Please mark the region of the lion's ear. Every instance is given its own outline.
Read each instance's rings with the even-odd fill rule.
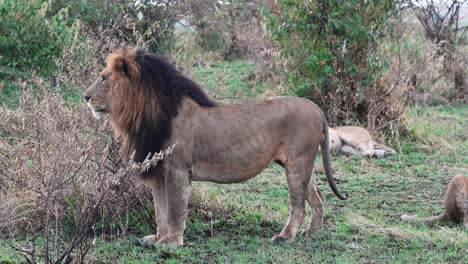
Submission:
[[[130,79],[134,80],[138,80],[141,74],[140,70],[140,66],[136,60],[137,56],[136,49],[122,48],[110,56],[106,65],[114,72],[120,73]]]

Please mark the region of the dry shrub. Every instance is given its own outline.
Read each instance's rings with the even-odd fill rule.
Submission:
[[[422,29],[418,23],[411,20],[405,21],[394,21],[395,27],[391,33],[392,43],[382,43],[380,56],[385,57],[389,64],[389,68],[381,78],[377,78],[366,97],[370,100],[368,116],[368,129],[378,137],[389,137],[398,141],[401,134],[409,134],[408,130],[403,119],[405,111],[414,103],[434,104],[439,103],[448,103],[455,91],[452,77],[446,71],[446,58],[438,52],[439,47],[424,39]]]
[[[464,103],[466,99],[464,95],[465,94],[468,72],[466,66],[468,59],[468,54],[466,50],[467,45],[460,41],[457,46],[453,46],[453,52],[443,51],[447,45],[446,41],[435,43],[425,37],[424,29],[419,22],[415,21],[414,15],[409,14],[404,22],[397,23],[397,30],[399,34],[399,40],[401,45],[400,52],[397,57],[392,58],[394,62],[397,58],[400,66],[398,73],[401,75],[410,74],[414,76],[415,82],[415,86],[414,101],[419,104],[432,105],[454,103],[452,102]],[[397,71],[394,69],[394,76]]]
[[[107,122],[96,123],[85,104],[69,105],[59,96],[44,91],[40,83],[36,82],[37,87],[34,92],[25,89],[19,107],[16,111],[0,110],[0,232],[4,237],[8,237],[13,246],[27,255],[30,261],[34,262],[38,254],[49,261],[58,263],[70,257],[72,253],[82,259],[89,249],[90,239],[94,233],[91,229],[100,227],[100,232],[106,232],[111,223],[117,223],[121,232],[125,232],[129,227],[119,219],[124,215],[144,210],[146,204],[151,201],[142,183],[135,175],[135,171],[127,168],[121,160]],[[21,237],[26,234],[31,240],[30,245],[18,245],[13,243],[17,237]],[[38,237],[42,238],[44,247],[37,251],[35,242]]]
[[[248,81],[254,83],[251,85],[255,85],[259,83],[267,83],[271,88],[266,91],[266,96],[282,96],[287,95],[291,93],[291,91],[288,91],[288,85],[282,82],[282,78],[288,74],[288,59],[281,55],[281,51],[277,48],[273,47],[265,47],[258,55],[257,60],[258,66],[256,70],[250,73],[248,77]],[[272,38],[269,35],[268,38]],[[289,87],[290,89],[293,87]]]
[[[94,81],[104,68],[107,56],[119,48],[126,45],[133,45],[124,39],[115,37],[122,34],[118,28],[107,28],[99,27],[91,30],[86,28],[81,29],[81,33],[86,41],[81,43],[77,43],[78,47],[71,47],[68,49],[64,50],[64,54],[61,60],[61,67],[64,71],[62,75],[59,78],[61,83],[65,83],[68,86],[87,87],[91,81]],[[137,43],[144,46],[141,34],[138,31],[134,32],[135,38],[140,39],[141,40]]]
[[[407,109],[415,104],[433,105],[438,104],[448,104],[456,102],[462,103],[467,99],[463,96],[466,83],[466,67],[463,67],[468,60],[467,53],[461,48],[453,54],[451,58],[446,54],[440,52],[442,44],[437,45],[425,39],[423,29],[419,23],[410,16],[403,20],[393,20],[395,27],[389,32],[391,41],[381,43],[379,56],[385,58],[389,66],[388,71],[384,72],[381,77],[376,80],[366,96],[370,101],[367,119],[369,132],[382,141],[389,137],[398,144],[401,136],[417,137],[422,141],[426,140],[409,131],[409,122],[405,119]]]
[[[415,93],[415,102],[421,104],[433,105],[440,104],[447,104],[455,98],[455,89],[453,76],[447,72],[448,68],[446,63],[447,59],[445,56],[438,53],[439,48],[436,44],[430,43],[426,43],[426,45],[421,45],[421,56],[414,59],[414,73],[418,81]],[[456,67],[456,63],[454,61],[450,67]],[[405,59],[410,61],[414,58],[407,57]]]

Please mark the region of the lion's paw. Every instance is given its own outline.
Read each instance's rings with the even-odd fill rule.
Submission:
[[[291,242],[295,240],[295,237],[290,237],[282,235],[277,235],[273,236],[271,240],[273,243],[286,242]]]
[[[148,247],[152,247],[157,244],[158,240],[156,235],[148,235],[139,240],[139,243],[143,246]]]
[[[178,247],[183,245],[183,240],[182,236],[174,236],[172,237],[168,237],[161,239],[158,243],[161,247],[169,249],[175,249]]]
[[[382,158],[386,156],[387,154],[388,153],[384,150],[381,150],[377,149],[379,150],[374,150],[374,155],[378,158]]]
[[[299,230],[298,235],[303,236],[314,236],[314,235],[322,233],[323,229],[322,228],[319,228],[315,229],[303,229]]]

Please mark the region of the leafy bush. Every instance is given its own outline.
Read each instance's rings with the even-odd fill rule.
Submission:
[[[377,56],[376,48],[388,17],[394,6],[393,0],[379,1],[365,1],[353,0],[349,1],[327,0],[308,1],[290,0],[282,0],[269,11],[264,12],[269,28],[272,32],[276,43],[282,48],[282,53],[289,61],[287,68],[287,81],[297,95],[311,99],[324,109],[332,123],[356,120],[365,121],[369,108],[370,98],[368,98],[368,92],[387,64]]]
[[[169,52],[173,47],[173,32],[174,24],[178,19],[178,6],[174,4],[160,5],[154,1],[148,0],[135,1],[119,0],[108,1],[90,0],[72,1],[74,0],[33,0],[37,2],[45,2],[47,7],[44,11],[47,18],[51,17],[55,17],[59,15],[65,24],[71,26],[78,21],[82,25],[81,29],[87,32],[91,31],[95,32],[104,29],[112,29],[114,36],[125,42],[147,46],[152,52]],[[67,15],[60,15],[62,13]]]
[[[69,19],[68,9],[64,8],[51,15],[49,11],[51,10],[50,1],[44,0],[32,0],[28,1],[12,0],[0,0],[0,79],[16,79],[19,77],[26,78],[30,77],[30,71],[36,72],[39,76],[46,77],[58,70],[58,64],[62,57],[63,50],[72,48],[78,40],[78,33],[80,28],[80,24],[78,20]]]

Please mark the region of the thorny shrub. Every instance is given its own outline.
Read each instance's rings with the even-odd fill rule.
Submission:
[[[147,205],[151,200],[142,181],[136,175],[138,170],[122,161],[118,152],[118,144],[113,138],[109,125],[105,122],[96,122],[84,104],[70,105],[60,97],[41,88],[41,82],[36,80],[34,93],[30,88],[24,91],[19,108],[15,111],[0,109],[0,232],[11,244],[15,248],[26,254],[32,263],[38,256],[53,262],[60,262],[73,255],[82,259],[88,250],[92,236],[98,233],[109,233],[110,226],[118,226],[118,232],[132,231],[132,224],[121,220],[122,216],[145,210],[151,210]],[[24,241],[25,234],[30,244],[16,244],[17,237]],[[146,212],[148,224],[153,222],[153,212]],[[30,87],[32,83],[25,83],[24,87]]]

